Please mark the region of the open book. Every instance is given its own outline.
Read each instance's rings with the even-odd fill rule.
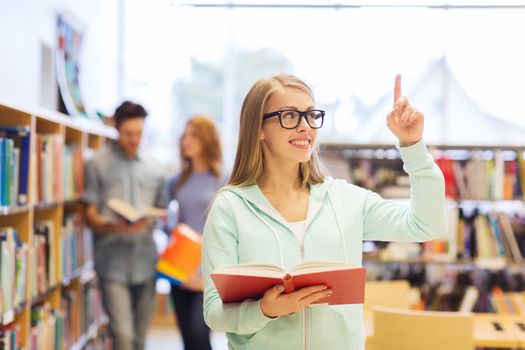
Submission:
[[[333,294],[329,297],[320,300],[315,303],[342,304],[361,304],[364,300],[364,292],[366,276],[366,269],[348,264],[329,262],[306,262],[296,266],[291,270],[287,272],[275,265],[267,264],[241,264],[216,268],[212,273],[211,277],[221,298],[224,303],[239,302],[248,299],[258,299],[262,297],[266,290],[277,284],[284,284],[286,294],[301,288],[314,285],[324,285],[333,290]]]
[[[107,206],[125,219],[130,222],[134,222],[143,219],[152,218],[152,219],[166,216],[166,210],[152,207],[144,209],[138,209],[129,203],[121,199],[117,198],[110,198],[107,202]]]

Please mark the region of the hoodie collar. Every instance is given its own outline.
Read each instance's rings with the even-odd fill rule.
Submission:
[[[282,216],[271,204],[262,192],[257,184],[246,186],[233,186],[225,188],[224,190],[232,192],[250,203],[276,220],[286,225],[287,227],[288,224]],[[333,181],[333,177],[326,177],[322,183],[310,186],[310,190],[307,216],[306,220],[308,225],[319,210]]]

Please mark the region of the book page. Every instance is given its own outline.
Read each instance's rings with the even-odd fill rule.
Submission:
[[[128,220],[132,222],[136,221],[142,218],[153,217],[161,217],[166,215],[166,211],[164,209],[156,208],[150,208],[143,210],[136,209],[133,205],[121,199],[117,198],[110,198],[107,203],[108,207],[114,211]]]
[[[152,207],[143,211],[139,211],[142,215],[144,217],[161,217],[166,216],[166,210],[159,208]]]
[[[351,264],[334,262],[310,261],[309,262],[305,262],[295,266],[290,272],[294,275],[306,274],[318,272],[329,271],[344,270],[348,269],[359,268],[359,267]]]
[[[140,216],[137,210],[130,204],[123,200],[116,198],[110,198],[107,203],[108,207],[117,213],[125,218],[130,221],[136,221]]]
[[[248,276],[261,276],[278,278],[282,278],[286,272],[278,266],[270,264],[258,263],[252,263],[248,264],[243,264],[220,267],[218,267],[212,272],[215,274],[245,275]]]

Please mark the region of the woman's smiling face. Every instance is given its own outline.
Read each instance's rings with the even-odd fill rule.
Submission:
[[[300,123],[295,129],[286,129],[281,126],[278,116],[274,116],[263,121],[261,138],[264,155],[266,161],[287,161],[298,163],[307,162],[311,157],[317,134],[317,130],[310,127],[305,118],[300,118]],[[315,109],[314,103],[311,96],[306,92],[299,88],[285,87],[274,92],[269,99],[264,114],[281,110],[288,109],[297,110],[303,112],[308,110]]]

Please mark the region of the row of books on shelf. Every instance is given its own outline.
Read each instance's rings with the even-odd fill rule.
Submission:
[[[62,135],[56,134],[48,135],[37,135],[36,139],[38,160],[37,177],[37,194],[39,203],[53,203],[65,200],[71,200],[79,198],[82,192],[83,184],[83,163],[82,148],[78,145],[64,145],[64,140]]]
[[[424,289],[424,299],[427,307],[432,310],[455,311],[467,311],[489,313],[514,314],[525,314],[525,293],[524,276],[520,269],[513,271],[469,271],[447,270],[437,272],[441,279],[433,279]]]
[[[0,328],[0,349],[5,350],[17,350],[21,349],[20,342],[20,338],[21,328],[19,324],[11,324]]]
[[[30,288],[30,293],[33,298],[48,291],[52,287],[56,286],[58,279],[56,268],[56,245],[55,240],[56,235],[54,222],[50,220],[42,220],[34,223],[34,232],[32,245],[33,251],[31,258],[29,270]]]
[[[493,210],[482,214],[478,208],[468,211],[461,207],[455,207],[448,210],[448,223],[449,231],[445,238],[421,243],[403,243],[365,242],[363,247],[365,260],[369,261],[421,263],[456,263],[471,264],[480,268],[497,269],[505,268],[509,264],[523,264],[525,251],[525,215],[516,212],[512,213]]]
[[[505,292],[499,287],[494,287],[488,297],[489,307],[488,306],[489,311],[496,313],[505,314],[514,314],[525,315],[525,292]]]
[[[81,195],[83,187],[83,150],[79,144],[65,144],[63,135],[57,134],[37,134],[35,138],[37,161],[36,203],[50,203],[78,199]],[[31,143],[31,133],[28,126],[0,126],[0,207],[21,206],[26,205],[28,201],[28,186]]]
[[[47,300],[31,308],[30,349],[69,350],[94,326],[99,326],[105,318],[102,307],[100,292],[95,284],[88,284],[83,287],[83,297],[75,290],[64,290],[61,296],[59,309],[53,308]],[[11,323],[0,328],[0,349],[16,350],[21,349],[20,324],[16,323]],[[98,348],[109,349],[111,344],[106,340]]]
[[[11,322],[14,316],[14,310],[20,306],[25,302],[27,260],[28,258],[28,246],[19,240],[17,234],[16,230],[10,227],[0,227],[0,278],[1,282],[0,293],[0,307],[1,323],[4,324]]]
[[[104,313],[100,290],[99,289],[96,280],[92,280],[83,286],[84,297],[82,325],[82,332],[84,333],[88,332],[90,327],[97,322],[99,322],[104,319]]]
[[[89,230],[83,230],[81,215],[72,213],[65,215],[62,229],[62,233],[58,242],[58,247],[55,241],[55,225],[53,221],[47,220],[35,222],[34,229],[34,241],[33,248],[35,253],[31,262],[30,275],[32,289],[30,294],[34,297],[43,293],[64,278],[69,278],[87,263],[92,260],[92,242]],[[57,257],[58,259],[58,271],[54,268],[57,266]],[[59,254],[56,254],[57,249]]]
[[[82,338],[88,331],[90,327],[97,326],[105,317],[102,310],[100,294],[96,286],[90,285],[86,285],[83,291],[84,293],[83,297],[75,290],[64,290],[61,297],[59,309],[53,308],[49,302],[45,302],[32,308],[31,313],[31,321],[30,340],[32,349],[64,350],[73,348]]]
[[[64,222],[61,240],[60,243],[60,255],[61,259],[59,268],[63,278],[74,274],[93,259],[93,240],[91,230],[84,229],[82,217],[79,213],[69,213],[64,216]]]
[[[461,259],[473,259],[480,263],[487,262],[487,268],[492,263],[496,266],[504,267],[508,262],[519,264],[523,262],[523,254],[525,254],[525,217],[520,214],[493,211],[483,215],[476,209],[469,214],[459,206],[449,210],[448,220],[449,226],[449,233],[447,239],[423,243],[423,258],[430,260],[439,260],[451,262]]]
[[[2,323],[8,322],[12,319],[14,310],[25,302],[26,280],[25,276],[29,270],[30,295],[34,298],[45,293],[56,285],[62,278],[70,276],[92,259],[92,242],[89,230],[83,231],[81,215],[77,214],[67,214],[64,219],[63,233],[59,238],[57,247],[56,241],[55,223],[50,220],[35,221],[32,242],[27,243],[20,240],[15,229],[11,227],[0,227],[0,315],[2,315]],[[29,248],[34,254],[28,255]],[[56,255],[56,249],[59,249],[59,256]],[[57,270],[57,257],[60,263]]]
[[[518,314],[525,315],[525,278],[521,268],[500,270],[472,269],[458,269],[447,264],[387,265],[374,265],[367,266],[367,278],[374,280],[407,280],[412,288],[412,294],[416,296],[411,302],[412,308],[439,311],[454,311],[488,313]]]
[[[522,151],[517,152],[498,150],[493,152],[493,156],[487,159],[486,152],[479,151],[475,151],[471,159],[463,160],[457,160],[444,156],[436,159],[436,162],[442,171],[445,179],[447,197],[451,198],[472,199],[483,199],[502,200],[523,199],[525,184],[525,164]]]
[[[496,200],[520,200],[524,198],[525,178],[525,164],[522,151],[499,150],[493,151],[478,151],[468,151],[468,156],[463,155],[459,157],[455,156],[453,151],[440,152],[435,157],[435,161],[443,173],[445,180],[447,197],[453,199]],[[386,198],[408,198],[410,194],[410,188],[407,174],[404,172],[402,161],[397,158],[361,158],[357,156],[349,159],[350,167],[349,179],[352,183],[376,191]]]

